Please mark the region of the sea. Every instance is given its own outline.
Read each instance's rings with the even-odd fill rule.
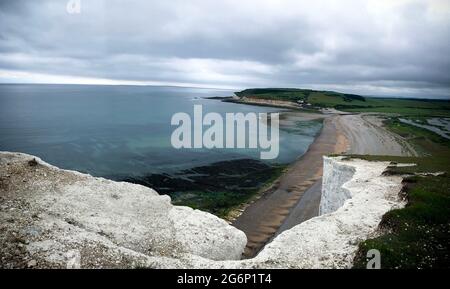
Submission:
[[[175,128],[170,122],[174,113],[183,112],[193,115],[194,105],[202,105],[204,114],[214,112],[221,114],[243,112],[241,113],[283,112],[283,109],[232,103],[210,98],[234,95],[232,90],[178,87],[146,86],[14,84],[0,84],[0,150],[28,153],[39,157],[49,163],[58,167],[116,180],[133,179],[155,175],[176,175],[194,168],[213,166],[217,169],[217,164],[226,164],[232,161],[252,160],[256,163],[268,165],[288,165],[304,154],[322,127],[321,121],[297,121],[293,124],[280,127],[280,151],[277,158],[270,160],[260,160],[260,149],[205,149],[175,149],[171,143],[171,135]],[[252,170],[250,165],[244,170]],[[157,187],[157,183],[149,183]]]

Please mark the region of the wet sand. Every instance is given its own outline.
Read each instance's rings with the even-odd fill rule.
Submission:
[[[309,148],[306,153],[288,168],[287,172],[276,181],[272,187],[261,193],[261,196],[248,206],[243,212],[232,224],[237,228],[245,232],[248,239],[248,243],[243,257],[253,257],[269,241],[278,230],[290,213],[292,208],[297,204],[307,190],[321,178],[322,174],[322,156],[334,153],[341,153],[346,151],[348,145],[345,136],[337,129],[336,116],[325,116],[323,127],[320,134]]]
[[[288,230],[297,225],[314,217],[319,215],[319,211],[321,196],[322,182],[322,178],[321,178],[309,188],[307,190],[300,199],[298,203],[291,209],[290,214],[286,218],[278,230],[271,239],[271,240],[284,231]]]

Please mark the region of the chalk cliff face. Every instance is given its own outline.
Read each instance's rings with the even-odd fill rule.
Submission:
[[[321,215],[300,224],[280,234],[253,259],[238,260],[246,244],[245,234],[213,215],[189,208],[172,206],[168,196],[161,196],[149,188],[132,184],[115,182],[75,172],[58,169],[30,155],[0,152],[0,267],[6,268],[25,267],[52,268],[128,268],[139,267],[164,268],[350,268],[359,242],[373,236],[383,215],[390,210],[404,206],[404,201],[399,198],[402,178],[397,176],[382,176],[388,162],[370,162],[354,159],[324,158],[324,181],[322,194]]]
[[[319,215],[330,213],[335,211],[344,204],[347,199],[351,198],[351,193],[345,185],[349,181],[351,180],[355,173],[355,167],[336,160],[337,159],[325,157],[324,162],[322,182],[322,193],[319,211]]]
[[[153,190],[143,186],[122,182],[116,182],[54,167],[33,156],[15,153],[0,153],[0,267],[148,267],[153,266],[149,257],[165,258],[186,254],[191,254],[213,260],[239,259],[246,243],[246,235],[214,215],[184,207],[178,207],[171,205],[169,196],[160,196]]]

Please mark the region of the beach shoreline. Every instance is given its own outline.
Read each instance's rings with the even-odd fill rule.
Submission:
[[[297,104],[290,101],[263,99],[243,97],[239,98],[233,97],[230,97],[226,98],[222,98],[222,102],[227,102],[246,105],[261,106],[279,108],[294,110],[300,111],[308,113],[317,113],[317,111],[313,110],[306,109]]]
[[[315,139],[306,152],[293,163],[289,165],[286,171],[270,186],[258,194],[257,198],[240,210],[241,214],[232,222],[232,225],[246,233],[248,242],[244,257],[252,257],[273,237],[290,213],[292,208],[299,202],[305,192],[321,178],[322,172],[322,159],[323,155],[342,153],[346,151],[348,144],[346,139],[342,133],[336,128],[335,120],[336,116],[331,116],[323,115],[323,126],[319,134]]]
[[[292,113],[308,115],[314,117],[323,118],[323,126],[320,132],[306,152],[290,165],[282,175],[255,195],[250,201],[240,206],[230,213],[228,220],[232,225],[246,233],[248,241],[243,257],[248,258],[254,257],[269,242],[280,233],[297,225],[319,214],[321,187],[321,181],[323,170],[323,156],[348,153],[353,154],[412,156],[418,155],[407,142],[383,127],[382,119],[378,116],[369,114],[347,114],[337,111],[327,114],[312,114],[308,112],[301,112],[293,110]],[[258,104],[272,106],[265,99]],[[237,103],[255,105],[255,103],[233,101]],[[279,104],[273,107],[283,107]]]
[[[290,167],[296,162],[298,162],[301,157],[308,152],[309,147],[317,140],[318,136],[322,133],[323,127],[323,120],[329,116],[319,113],[311,112],[307,112],[296,110],[290,109],[286,111],[280,111],[280,123],[283,123],[287,126],[293,125],[292,123],[298,120],[303,121],[312,121],[319,120],[322,122],[322,126],[315,136],[313,141],[308,147],[304,153],[299,155],[296,160],[290,163],[285,165],[285,169],[278,175],[273,176],[273,178],[267,182],[255,193],[246,201],[237,206],[233,208],[228,212],[226,216],[221,216],[231,224],[245,211],[248,206],[257,201],[260,197],[266,193],[275,189],[279,181]],[[241,103],[237,102],[237,104],[256,105],[251,103]],[[268,104],[266,106],[275,107]]]

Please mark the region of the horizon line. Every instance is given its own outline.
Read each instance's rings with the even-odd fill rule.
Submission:
[[[248,87],[243,89],[239,88],[234,89],[230,88],[209,87],[182,85],[156,84],[132,84],[110,83],[101,83],[97,84],[93,83],[56,83],[34,82],[0,82],[0,85],[66,85],[89,86],[119,86],[142,87],[163,87],[182,88],[205,89],[211,89],[218,90],[231,91],[235,92],[244,90],[249,89],[307,89],[315,91],[327,91],[348,94],[353,94],[365,97],[372,98],[404,99],[425,100],[437,100],[450,101],[450,96],[430,96],[429,98],[409,96],[387,95],[371,95],[355,93],[349,93],[332,90],[325,89],[321,90],[308,88],[292,87],[276,87],[278,86],[270,87]]]

